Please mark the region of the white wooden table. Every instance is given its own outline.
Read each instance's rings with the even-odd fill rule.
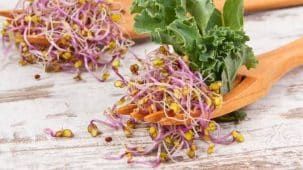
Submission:
[[[106,152],[119,152],[122,148],[117,136],[124,136],[119,132],[112,132],[103,128],[104,134],[97,138],[91,138],[85,129],[92,118],[102,118],[101,113],[119,99],[124,92],[113,87],[113,79],[106,83],[99,83],[88,74],[84,74],[85,81],[75,82],[70,74],[59,73],[55,74],[47,74],[43,72],[40,66],[34,66],[20,67],[17,63],[17,55],[10,55],[4,54],[0,50],[0,169],[128,169],[132,168],[143,169],[139,166],[129,166],[125,159],[117,161],[109,161],[102,158]],[[164,164],[159,168],[168,169],[215,169],[219,168],[226,169],[252,169],[256,168],[269,169],[275,168],[282,169],[303,169],[303,66],[290,73],[275,85],[268,96],[245,109],[248,113],[248,117],[239,124],[227,123],[220,125],[227,131],[238,129],[244,134],[246,139],[245,143],[226,146],[217,145],[215,153],[209,156],[203,150],[207,146],[201,145],[198,159],[194,160],[185,159],[182,163]],[[246,16],[246,29],[251,38],[251,44],[257,54],[270,50],[303,36],[303,7],[294,8],[260,13]],[[47,127],[57,130],[63,127],[72,129],[76,135],[74,139],[53,139],[43,133],[43,129]],[[133,144],[147,143],[149,137],[146,136],[145,129],[139,129],[134,138],[129,141]],[[145,50],[155,49],[156,45],[151,43],[144,43],[133,48],[139,54],[144,54]],[[0,9],[11,8],[16,0],[11,1],[0,1]],[[113,143],[107,143],[103,139],[108,136],[113,136]],[[34,79],[34,74],[40,74],[42,78],[39,82]],[[126,59],[123,64],[126,68],[130,60]]]

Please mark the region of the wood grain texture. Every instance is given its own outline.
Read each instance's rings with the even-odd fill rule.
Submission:
[[[91,118],[102,118],[102,112],[121,97],[124,91],[113,87],[114,77],[108,83],[100,83],[88,74],[84,74],[84,82],[74,82],[72,74],[61,73],[55,74],[45,74],[40,66],[32,66],[20,67],[17,63],[17,54],[4,54],[0,50],[0,169],[141,169],[145,167],[127,165],[126,160],[112,161],[102,159],[106,153],[119,153],[122,148],[118,138],[124,138],[121,132],[112,132],[108,129],[102,128],[104,134],[97,138],[92,138],[85,130]],[[282,78],[273,88],[266,97],[247,107],[248,117],[239,124],[227,123],[221,124],[222,128],[227,132],[234,129],[238,129],[244,134],[246,139],[245,143],[226,146],[217,146],[214,154],[209,156],[205,153],[206,145],[200,142],[198,146],[200,151],[196,160],[190,160],[186,158],[180,163],[161,165],[160,169],[303,169],[303,92],[302,88],[303,82],[303,67],[299,67]],[[299,7],[255,14],[246,16],[246,29],[251,37],[250,45],[252,45],[257,54],[269,51],[298,38],[303,35],[303,8]],[[49,138],[42,130],[47,127],[54,129],[69,128],[73,130],[76,135],[74,139],[67,140]],[[146,129],[140,128],[135,134],[135,138],[127,139],[130,144],[150,144],[149,139],[146,135]],[[134,47],[134,51],[141,55],[157,46],[151,43],[145,43]],[[129,74],[127,67],[133,60],[128,59],[123,62],[123,74]],[[103,141],[106,136],[113,136],[113,142],[109,144]],[[0,8],[4,7],[8,10],[13,2],[7,4],[1,1]],[[41,81],[34,80],[35,74],[41,74]]]

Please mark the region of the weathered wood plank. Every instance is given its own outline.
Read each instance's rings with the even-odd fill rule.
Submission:
[[[107,129],[102,128],[104,134],[97,138],[91,138],[86,131],[86,126],[91,119],[102,117],[101,113],[119,99],[124,90],[113,88],[113,78],[108,83],[99,83],[88,74],[84,75],[85,82],[74,82],[72,74],[61,73],[55,74],[47,74],[38,66],[19,67],[15,56],[13,59],[4,58],[0,49],[0,169],[120,169],[142,169],[142,167],[134,167],[127,165],[125,160],[117,161],[109,161],[102,159],[105,153],[110,152],[118,153],[122,149],[118,137],[124,138],[120,132],[113,133]],[[268,169],[301,169],[303,165],[303,89],[303,67],[300,67],[287,75],[274,86],[269,95],[252,105],[246,108],[248,115],[247,119],[239,124],[227,123],[221,125],[224,131],[238,129],[243,132],[246,138],[246,142],[242,144],[236,144],[228,146],[217,146],[215,154],[208,156],[204,151],[207,146],[203,143],[197,144],[201,151],[197,160],[190,160],[186,158],[183,162],[166,164],[160,167],[164,169],[215,169],[219,168],[226,169],[253,169],[257,168]],[[261,13],[246,16],[246,29],[251,37],[251,44],[257,54],[276,48],[303,35],[303,7]],[[42,132],[47,126],[54,129],[71,128],[76,134],[75,138],[70,140],[56,140],[50,138]],[[134,138],[127,140],[132,144],[150,144],[145,129],[139,129]],[[137,46],[132,50],[141,55],[157,46],[151,43],[146,43]],[[128,59],[123,62],[123,73],[128,75],[127,66],[134,60]],[[114,136],[114,141],[108,145],[103,138],[110,135]],[[0,9],[8,9],[12,2],[8,4],[0,1]],[[34,80],[35,74],[41,74],[41,81]]]

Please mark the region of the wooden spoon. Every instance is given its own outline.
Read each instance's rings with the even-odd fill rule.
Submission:
[[[245,0],[244,3],[244,8],[246,12],[251,12],[264,10],[280,8],[301,5],[303,5],[303,0]],[[121,27],[126,35],[128,35],[133,39],[141,39],[149,37],[145,34],[136,34],[133,28],[134,22],[133,17],[130,12],[130,8],[133,0],[116,0],[115,3],[121,5],[122,9],[124,9],[125,13],[123,17],[123,21],[120,22]],[[50,44],[46,38],[45,36],[28,36],[28,41],[33,44],[39,44],[44,46],[48,46]],[[0,12],[0,16],[6,17],[12,19],[13,17],[13,13],[17,12],[18,13],[22,12],[22,10],[3,10],[1,11]],[[218,9],[222,11],[223,9],[224,4],[225,0],[214,0],[214,3]]]
[[[267,10],[283,8],[288,7],[296,6],[301,5],[303,4],[303,0],[244,0],[244,4],[245,12],[249,13],[252,12]],[[214,3],[219,10],[221,10],[223,9],[225,0],[214,0]]]
[[[303,64],[303,37],[289,44],[267,53],[263,54],[258,57],[259,63],[256,69],[247,70],[245,66],[241,68],[238,73],[238,77],[242,77],[242,81],[230,92],[224,96],[223,102],[223,106],[215,111],[211,116],[211,118],[219,117],[237,110],[246,106],[253,103],[266,95],[274,84],[284,75],[291,70]],[[142,115],[138,114],[139,113],[133,114],[131,113],[135,111],[135,106],[131,109],[127,110],[123,110],[125,114],[129,114],[135,118],[140,118],[139,120],[144,120],[145,122],[154,123],[159,122],[163,125],[177,125],[179,124],[190,123],[188,118],[186,121],[182,115],[178,117],[174,117],[174,119],[164,117],[164,113],[160,111],[153,113],[147,115],[142,119]],[[191,113],[193,117],[198,117],[200,114],[195,111]],[[181,120],[176,122],[176,118]],[[118,109],[116,113],[120,113]]]

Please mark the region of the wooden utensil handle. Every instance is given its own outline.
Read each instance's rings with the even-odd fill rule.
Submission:
[[[0,16],[9,18],[13,18],[12,11],[6,10],[2,10],[4,11],[0,11]]]
[[[301,65],[303,65],[303,38],[294,41],[290,43],[289,44],[267,53],[263,54],[258,57],[259,63],[259,64],[256,69],[249,70],[249,71],[243,68],[243,69],[238,72],[241,74],[243,74],[248,76],[262,78],[265,82],[270,84],[271,85],[272,85],[284,75],[291,70]]]
[[[295,6],[299,5],[303,5],[303,0],[245,0],[244,3],[245,12],[252,12],[265,10],[281,8]],[[216,5],[219,10],[222,10],[224,5],[225,0],[214,0],[215,5]]]

